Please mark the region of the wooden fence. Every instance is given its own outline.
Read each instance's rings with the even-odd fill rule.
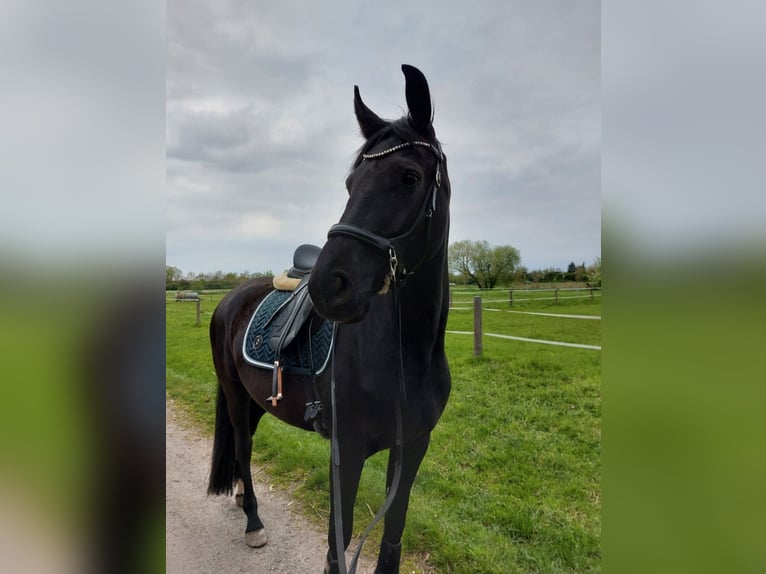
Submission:
[[[595,296],[600,296],[601,287],[576,287],[572,288],[515,289],[507,289],[508,293],[508,299],[490,299],[483,302],[488,303],[499,303],[508,302],[512,308],[514,302],[519,303],[530,301],[536,301],[553,300],[555,304],[559,304],[560,299],[578,299],[589,298],[593,301]],[[540,293],[543,292],[553,292],[553,297],[527,296],[533,293]],[[506,289],[500,290],[492,290],[482,291],[482,293],[487,293],[491,296],[506,291]],[[568,292],[580,292],[582,291],[589,292],[589,295],[569,295]],[[450,290],[449,297],[449,303],[451,308],[453,305],[453,290]],[[463,291],[467,293],[476,291]]]
[[[533,339],[522,337],[483,332],[482,317],[482,309],[483,301],[481,296],[474,296],[472,308],[473,310],[473,332],[455,331],[447,331],[448,333],[466,335],[473,335],[473,352],[474,356],[481,356],[483,352],[483,335],[505,339],[536,343],[595,350],[601,350],[600,346],[549,340]],[[544,315],[554,317],[568,317],[580,319],[600,319],[600,316],[573,315],[566,315],[543,313],[528,313],[534,315]],[[597,290],[600,288],[587,288],[591,290],[591,299],[593,296],[592,290]],[[452,309],[452,292],[450,292],[450,306]],[[508,312],[526,314],[528,312],[514,311]],[[542,300],[551,298],[534,298],[530,300]],[[549,291],[556,291],[555,295],[558,296],[557,289],[553,289]],[[512,305],[512,294],[508,304]],[[499,302],[497,300],[485,302]],[[575,297],[563,297],[566,298],[577,298]],[[558,303],[557,297],[555,302]]]

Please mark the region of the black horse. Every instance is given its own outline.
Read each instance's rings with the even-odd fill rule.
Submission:
[[[213,459],[208,492],[214,494],[231,493],[236,482],[247,519],[246,543],[257,548],[268,541],[258,513],[250,473],[252,436],[265,411],[292,425],[309,430],[331,430],[331,511],[325,572],[346,572],[344,552],[351,539],[354,502],[363,465],[369,455],[390,448],[384,527],[376,573],[398,572],[403,531],[412,483],[429,445],[430,435],[446,405],[450,391],[450,374],[443,346],[448,310],[448,275],[447,264],[450,188],[446,162],[433,128],[431,98],[426,78],[415,67],[403,65],[409,115],[391,122],[380,118],[363,103],[355,85],[354,110],[365,141],[346,181],[349,198],[340,222],[332,227],[310,275],[308,290],[316,314],[336,323],[332,364],[317,377],[284,375],[284,392],[279,401],[274,400],[272,373],[247,363],[242,352],[248,322],[256,307],[273,289],[271,280],[254,280],[229,292],[211,317],[210,334],[214,363],[219,382]],[[322,406],[316,425],[305,418],[307,403],[318,397]]]

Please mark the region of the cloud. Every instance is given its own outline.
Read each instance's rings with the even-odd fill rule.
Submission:
[[[339,218],[345,199],[343,181],[361,140],[353,114],[352,86],[358,84],[365,102],[382,117],[395,119],[406,111],[401,63],[413,63],[427,75],[435,105],[435,127],[447,153],[453,190],[452,217],[453,238],[481,239],[521,247],[522,257],[530,266],[565,266],[575,255],[588,261],[600,254],[600,200],[599,3],[564,4],[500,2],[469,10],[457,2],[439,3],[439,18],[434,17],[433,7],[410,4],[362,7],[350,1],[317,6],[287,2],[269,6],[244,2],[203,3],[173,1],[168,4],[167,137],[168,175],[168,264],[200,270],[221,268],[209,245],[214,237],[221,250],[239,251],[233,243],[255,240],[253,229],[279,229],[284,246],[273,245],[282,260],[308,235],[321,245],[327,228]],[[191,242],[208,242],[199,259],[185,258],[176,242]],[[568,233],[569,240],[541,241],[541,237],[561,236]]]

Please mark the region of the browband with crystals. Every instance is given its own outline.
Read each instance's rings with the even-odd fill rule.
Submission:
[[[442,152],[428,142],[422,141],[413,141],[411,142],[404,142],[380,152],[366,154],[362,154],[363,159],[373,159],[381,157],[409,146],[416,145],[427,147],[432,150],[440,161],[443,159]]]

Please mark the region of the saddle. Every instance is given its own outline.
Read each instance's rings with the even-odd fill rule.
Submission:
[[[275,289],[292,291],[296,290],[302,279],[310,273],[322,248],[309,244],[304,244],[295,249],[293,260],[293,266],[286,272],[279,275],[274,278],[273,283]]]
[[[313,305],[308,292],[308,284],[311,270],[320,250],[317,246],[305,244],[298,247],[294,254],[292,268],[280,276],[282,280],[274,279],[275,290],[268,294],[261,302],[250,320],[243,344],[244,358],[253,365],[273,371],[271,396],[267,398],[275,408],[282,397],[282,374],[287,374],[314,377],[322,373],[329,361],[334,335],[334,324],[312,313]],[[307,404],[307,420],[316,416],[322,407],[315,395],[315,401]]]
[[[288,278],[299,281],[294,288],[290,289],[293,293],[269,320],[272,326],[270,330],[269,345],[278,358],[281,354],[282,350],[289,346],[303,327],[313,308],[313,304],[308,293],[308,282],[311,270],[322,248],[309,244],[303,244],[296,249],[293,258],[293,267],[285,273]]]

